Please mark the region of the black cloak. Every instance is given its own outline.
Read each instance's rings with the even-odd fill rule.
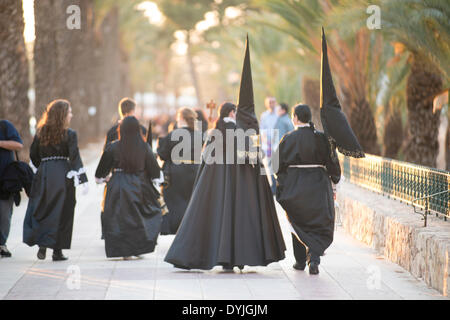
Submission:
[[[127,173],[119,168],[120,151],[119,140],[107,145],[101,158],[95,174],[96,178],[104,178],[112,172],[112,176],[106,186],[101,217],[105,242],[105,249],[107,257],[122,257],[133,256],[153,252],[155,247],[160,230],[162,220],[162,216],[157,193],[153,187],[151,179],[160,178],[160,169],[155,157],[148,144],[145,144],[145,158],[139,171],[135,173]]]
[[[197,131],[186,127],[173,130],[168,136],[159,139],[157,152],[161,159],[164,160],[163,169],[165,180],[163,187],[162,192],[168,211],[163,217],[163,221],[161,231],[162,235],[176,234],[189,202],[193,189],[200,162],[200,154],[195,154],[195,140],[197,134],[202,135],[201,131]],[[191,150],[190,155],[181,155],[182,163],[174,163],[171,157],[172,149],[180,142],[176,141],[172,141],[172,136],[181,130],[186,130],[190,137],[190,146]],[[202,140],[200,140],[200,150],[201,146]]]
[[[36,134],[30,149],[30,158],[37,171],[33,180],[28,205],[24,222],[23,237],[23,242],[30,246],[37,245],[48,248],[57,249],[70,249],[72,236],[75,202],[75,185],[88,182],[79,152],[76,132],[69,128],[62,142],[57,145],[42,146]]]
[[[322,132],[315,131],[309,127],[301,127],[284,135],[274,155],[279,158],[279,168],[277,172],[277,200],[286,212],[289,220],[299,239],[313,252],[318,256],[322,255],[333,241],[335,209],[331,181],[338,184],[341,172],[338,160],[333,149],[331,149],[326,137]],[[326,169],[321,167],[313,168],[303,168],[289,167],[293,165],[324,165]]]

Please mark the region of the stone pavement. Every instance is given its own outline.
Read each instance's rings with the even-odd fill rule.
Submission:
[[[174,236],[160,236],[158,246],[154,253],[144,255],[142,259],[126,261],[119,259],[107,259],[104,250],[104,244],[100,237],[100,207],[102,199],[103,187],[95,185],[93,177],[98,158],[91,154],[90,158],[95,159],[87,167],[90,180],[90,192],[86,197],[78,193],[72,245],[72,249],[64,251],[70,260],[62,262],[52,262],[50,249],[44,262],[36,259],[37,247],[31,248],[22,243],[22,226],[27,202],[25,197],[20,207],[14,209],[11,233],[8,245],[14,257],[0,259],[0,299],[12,300],[43,299],[78,299],[101,300],[107,299],[184,300],[251,300],[344,299],[447,299],[397,265],[389,262],[378,256],[369,248],[353,239],[338,226],[334,242],[322,259],[319,276],[312,276],[306,271],[297,271],[292,268],[293,258],[289,229],[282,210],[278,207],[279,216],[287,248],[286,259],[278,263],[273,263],[266,267],[246,267],[241,273],[236,267],[234,273],[224,273],[219,266],[209,271],[182,271],[163,261]]]

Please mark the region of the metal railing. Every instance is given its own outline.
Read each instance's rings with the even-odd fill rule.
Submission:
[[[409,163],[367,154],[365,158],[358,159],[352,158],[339,154],[339,158],[343,174],[348,181],[373,191],[409,204],[413,205],[415,213],[417,208],[425,212],[423,214],[426,225],[426,215],[433,213],[446,219],[450,217],[450,201],[449,197],[450,183],[450,172]]]

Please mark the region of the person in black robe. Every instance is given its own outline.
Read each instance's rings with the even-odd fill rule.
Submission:
[[[118,105],[118,109],[120,120],[113,126],[109,129],[106,135],[105,142],[103,148],[103,152],[107,145],[112,142],[117,140],[119,136],[118,133],[119,126],[122,120],[126,117],[131,116],[135,116],[136,103],[133,99],[125,97],[120,101]],[[147,130],[144,126],[140,125],[140,129],[145,137],[147,134]],[[104,239],[103,228],[102,224],[102,232],[101,239]]]
[[[202,161],[195,184],[194,190],[185,215],[175,238],[164,259],[178,268],[208,270],[220,265],[227,271],[231,271],[236,266],[242,270],[246,266],[266,266],[270,263],[284,259],[285,248],[267,176],[261,174],[261,161],[249,161],[248,156],[256,154],[249,151],[240,149],[236,139],[236,131],[240,129],[253,129],[257,132],[259,126],[254,112],[253,93],[248,42],[247,38],[245,57],[235,123],[227,118],[233,118],[234,109],[228,109],[229,103],[223,104],[220,109],[220,116],[215,129],[211,131],[203,152]],[[217,143],[216,139],[222,139],[223,149]],[[237,158],[246,157],[243,162],[236,162]],[[225,149],[225,154],[216,155]]]
[[[206,118],[202,109],[198,108],[194,110],[195,111],[197,115],[198,125],[201,126],[201,129],[203,135],[208,129],[208,122]]]
[[[126,117],[131,116],[135,116],[136,103],[133,99],[129,98],[123,98],[119,103],[118,112],[119,110],[120,119],[117,123],[108,130],[105,141],[103,149],[105,149],[108,144],[118,139],[118,129],[121,121]],[[140,125],[141,130],[143,135],[146,136],[148,130],[144,126]]]
[[[176,234],[184,215],[193,190],[194,183],[200,163],[202,140],[202,132],[199,130],[195,130],[195,123],[198,115],[191,108],[180,108],[177,113],[177,128],[172,131],[165,137],[159,139],[157,151],[160,158],[164,161],[163,168],[164,175],[163,194],[164,201],[167,206],[168,212],[163,217],[163,221],[161,231],[161,235],[169,235]],[[186,149],[181,151],[177,159],[172,159],[172,152],[177,144],[182,142],[180,139],[187,143]],[[195,139],[199,139],[199,145],[195,148],[196,144]]]
[[[46,248],[53,248],[53,261],[68,260],[63,254],[61,249],[70,249],[72,236],[75,202],[75,186],[84,185],[83,191],[87,194],[87,178],[79,152],[76,132],[68,128],[72,114],[70,103],[65,100],[55,100],[49,104],[38,125],[38,131],[32,143],[30,150],[30,158],[37,171],[32,183],[31,192],[24,222],[23,235],[23,242],[30,246],[39,245],[38,259],[46,259]]]
[[[160,169],[152,150],[149,145],[145,142],[140,130],[138,120],[134,117],[125,117],[119,127],[120,139],[108,144],[102,155],[95,174],[97,183],[107,182],[103,201],[102,222],[105,241],[106,257],[122,257],[126,259],[132,256],[137,256],[154,251],[162,220],[161,210],[158,201],[158,195],[150,180],[160,178]]]
[[[311,111],[307,105],[297,105],[294,110],[293,121],[296,126],[296,130],[290,132],[283,137],[275,154],[275,159],[279,159],[279,165],[277,173],[277,200],[285,210],[296,234],[292,236],[294,255],[296,259],[295,269],[304,270],[308,261],[310,274],[318,273],[318,266],[320,262],[320,257],[333,241],[334,227],[334,198],[331,181],[335,184],[339,182],[341,171],[337,157],[330,148],[326,136],[322,133],[315,130],[311,118]],[[305,246],[309,249],[307,253]]]
[[[320,94],[321,119],[324,132],[315,131],[314,126],[311,122],[311,113],[307,105],[298,105],[294,111],[294,121],[298,125],[296,130],[284,136],[280,144],[276,158],[279,160],[277,183],[280,188],[277,192],[277,200],[286,211],[294,231],[293,236],[293,245],[296,262],[293,267],[298,270],[304,270],[308,261],[310,274],[319,274],[320,257],[333,241],[334,229],[334,196],[331,183],[339,183],[341,171],[335,147],[343,154],[357,158],[364,157],[364,153],[345,115],[341,109],[334,86],[328,61],[325,33],[322,27],[322,53],[321,57]]]

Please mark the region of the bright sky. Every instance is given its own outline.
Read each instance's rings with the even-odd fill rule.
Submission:
[[[23,0],[24,19],[25,23],[24,37],[26,42],[33,42],[35,39],[35,30],[34,26],[35,22],[34,17],[34,0]]]
[[[155,3],[151,1],[145,1],[141,3],[137,6],[138,11],[139,10],[143,10],[144,11],[144,15],[148,17],[151,24],[154,24],[160,26],[164,23],[165,19],[164,15],[162,13],[159,9],[156,3]]]

